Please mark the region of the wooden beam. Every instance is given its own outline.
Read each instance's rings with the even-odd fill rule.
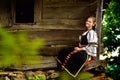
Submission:
[[[98,0],[98,4],[96,18],[96,23],[98,24],[96,24],[98,36],[99,39],[98,44],[98,60],[99,58],[99,54],[101,53],[102,49],[102,38],[101,34],[102,30],[102,22],[101,24],[102,20],[102,14],[103,4],[103,0]]]

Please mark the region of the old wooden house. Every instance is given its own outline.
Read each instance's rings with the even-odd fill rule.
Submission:
[[[85,23],[86,18],[90,16],[96,16],[97,20],[97,25],[96,25],[99,38],[99,49],[98,54],[100,53],[101,45],[101,30],[102,10],[102,0],[1,0],[0,3],[0,24],[1,24],[10,31],[13,32],[25,31],[29,31],[29,36],[32,38],[39,37],[44,39],[47,41],[46,46],[45,48],[40,51],[40,56],[42,56],[44,61],[41,63],[45,65],[41,66],[34,66],[34,68],[48,68],[48,67],[52,68],[56,67],[56,61],[54,57],[57,56],[59,50],[64,47],[73,46],[78,46],[78,36],[80,35],[86,30]],[[30,67],[29,68],[25,68],[25,69],[29,69]]]

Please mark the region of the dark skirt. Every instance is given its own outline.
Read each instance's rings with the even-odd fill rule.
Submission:
[[[71,75],[74,77],[76,77],[81,70],[84,66],[86,61],[88,60],[88,56],[86,52],[87,51],[82,50],[84,51],[80,51],[76,53],[72,54],[65,66],[65,70]],[[58,62],[62,65],[64,62],[68,54],[74,50],[74,48],[64,48],[66,49],[62,49],[59,53],[57,58]]]

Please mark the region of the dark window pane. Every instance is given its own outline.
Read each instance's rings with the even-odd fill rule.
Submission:
[[[16,23],[33,23],[34,21],[34,0],[16,0],[16,16],[15,18],[16,20],[15,19]]]

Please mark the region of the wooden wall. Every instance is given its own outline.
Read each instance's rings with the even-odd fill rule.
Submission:
[[[1,23],[5,26],[9,26],[9,29],[16,30],[14,29],[19,29],[21,30],[26,29],[24,30],[33,29],[64,29],[81,30],[85,30],[84,23],[87,17],[94,15],[95,17],[97,6],[97,0],[33,0],[35,1],[34,14],[34,20],[35,18],[34,24],[15,24],[14,21],[14,13],[15,7],[14,9],[15,4],[15,0],[2,0],[0,7],[0,17],[6,19],[1,19]],[[12,25],[9,25],[10,24]]]
[[[1,0],[0,5],[0,24],[2,24],[5,28],[6,26],[8,30],[12,32],[25,31],[29,31],[29,35],[27,35],[31,38],[39,37],[44,39],[47,41],[46,45],[47,45],[44,49],[40,50],[41,54],[47,56],[55,56],[57,55],[59,50],[64,47],[77,46],[78,46],[78,36],[82,34],[86,29],[84,25],[85,23],[86,18],[90,16],[95,16],[96,14],[97,4],[97,0],[33,0],[35,1],[34,6],[35,4],[34,11],[34,18],[35,20],[33,24],[15,24],[14,21],[14,5],[15,0]]]
[[[9,26],[10,21],[10,17],[11,13],[10,14],[11,10],[10,12],[11,5],[9,0],[1,0],[0,3],[0,24],[4,26]]]

